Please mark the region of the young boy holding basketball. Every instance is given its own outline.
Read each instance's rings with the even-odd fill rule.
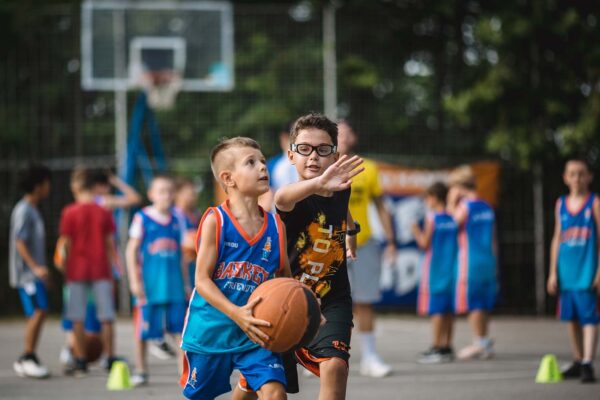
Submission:
[[[425,364],[448,362],[453,360],[452,342],[454,303],[454,283],[456,267],[457,247],[457,226],[452,216],[446,212],[446,199],[448,190],[445,184],[439,182],[430,186],[425,192],[425,203],[429,211],[426,217],[423,229],[414,224],[412,230],[419,247],[426,251],[421,270],[421,278],[418,295],[417,310],[418,315],[430,315],[433,333],[433,346],[421,355],[419,362]]]
[[[321,300],[321,311],[326,321],[310,344],[290,354],[285,354],[288,383],[287,392],[294,393],[299,391],[294,359],[314,374],[321,377],[320,399],[345,399],[348,374],[349,346],[352,327],[352,302],[346,263],[346,255],[354,259],[356,248],[356,235],[360,229],[353,220],[348,209],[350,194],[351,179],[364,169],[358,167],[363,161],[358,157],[339,156],[337,149],[337,125],[321,114],[309,114],[297,119],[290,134],[289,159],[296,167],[301,181],[282,187],[275,195],[275,204],[288,232],[288,252],[293,276],[310,287]]]
[[[455,313],[460,314],[467,314],[474,338],[472,344],[460,350],[457,354],[457,359],[464,360],[477,358],[488,359],[494,357],[493,342],[489,335],[490,314],[495,304],[498,288],[496,265],[496,243],[495,214],[491,206],[477,196],[475,179],[472,169],[468,166],[462,166],[451,173],[449,178],[448,211],[454,218],[458,226],[459,243],[458,248],[458,264],[455,289]]]
[[[589,186],[593,177],[588,165],[584,160],[571,159],[566,163],[563,179],[565,184],[569,189],[569,195],[560,197],[557,201],[555,212],[555,228],[551,246],[549,278],[547,284],[548,292],[552,295],[559,293],[559,309],[560,319],[568,322],[574,361],[563,373],[564,378],[580,378],[582,383],[590,383],[595,381],[594,371],[592,365],[596,351],[598,330],[597,326],[600,320],[598,305],[598,293],[600,293],[600,270],[598,263],[600,216],[600,201],[596,194],[589,192]]]
[[[222,141],[211,150],[211,167],[215,177],[227,195],[227,200],[218,207],[209,208],[202,217],[198,230],[195,287],[189,305],[188,315],[183,335],[182,348],[185,352],[184,372],[179,383],[184,386],[183,395],[190,399],[212,399],[231,390],[229,380],[234,368],[244,374],[248,388],[256,391],[261,399],[285,399],[285,374],[280,356],[262,347],[269,338],[259,327],[270,325],[267,321],[254,318],[252,312],[260,297],[248,303],[249,296],[259,284],[278,275],[290,276],[285,244],[285,229],[278,216],[264,211],[258,204],[258,198],[269,190],[269,178],[264,157],[257,142],[248,138],[238,137]]]
[[[187,268],[181,257],[181,247],[182,228],[172,209],[174,194],[174,181],[167,175],[157,175],[153,179],[148,190],[148,197],[152,203],[135,214],[129,230],[129,239],[126,251],[127,270],[132,294],[135,296],[134,323],[136,330],[135,335],[136,371],[132,378],[132,383],[136,386],[144,385],[148,383],[147,340],[162,339],[165,332],[171,334],[175,341],[179,342],[184,323],[186,308],[186,288],[189,293]]]

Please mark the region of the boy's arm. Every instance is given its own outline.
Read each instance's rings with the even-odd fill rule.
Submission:
[[[555,215],[555,227],[551,243],[550,252],[550,261],[549,274],[547,284],[547,290],[550,295],[556,295],[558,287],[557,274],[557,263],[561,226],[559,208],[556,206]]]
[[[138,257],[138,254],[141,243],[141,239],[131,237],[127,243],[126,252],[126,264],[129,281],[130,290],[140,303],[145,303],[145,292],[143,287],[143,283],[139,274],[140,268]]]
[[[351,179],[358,174],[362,172],[365,168],[357,168],[363,161],[360,157],[356,156],[349,158],[344,154],[333,164],[328,167],[323,174],[317,177],[310,179],[293,183],[279,189],[275,195],[275,205],[280,211],[288,212],[294,209],[296,203],[316,193],[323,193],[327,194],[348,189],[352,183]]]
[[[426,218],[424,224],[423,230],[416,224],[412,224],[412,232],[414,236],[418,246],[423,250],[428,249],[431,243],[431,239],[433,235],[433,220],[430,218]]]
[[[373,201],[377,210],[386,238],[386,245],[383,256],[384,256],[384,259],[391,259],[395,256],[396,250],[395,239],[394,232],[392,224],[392,216],[386,208],[383,201],[382,196],[374,197]]]
[[[252,312],[255,305],[260,301],[260,296],[241,308],[231,302],[221,291],[215,284],[212,278],[217,260],[216,230],[217,222],[214,213],[207,215],[202,224],[200,235],[200,240],[196,262],[195,288],[198,293],[211,305],[223,313],[237,324],[252,341],[264,347],[266,342],[270,337],[260,330],[258,326],[270,326],[269,322],[257,319],[252,316]]]
[[[105,204],[106,207],[111,209],[120,208],[129,208],[141,204],[142,199],[139,193],[132,187],[119,178],[118,176],[112,174],[108,176],[110,184],[122,193],[122,195],[108,195],[104,196]]]
[[[34,259],[29,250],[25,242],[20,239],[15,239],[15,245],[16,249],[19,254],[25,262],[27,266],[31,269],[35,276],[44,281],[48,279],[49,273],[47,266],[38,264]]]
[[[593,212],[596,228],[596,232],[600,232],[600,201],[597,197],[593,204]],[[597,266],[596,275],[592,285],[592,287],[596,289],[597,293],[600,294],[600,254],[599,255],[599,265]],[[600,253],[600,234],[597,234],[597,251]]]
[[[346,248],[347,250],[346,257],[352,260],[356,260],[357,239],[357,235],[353,235],[351,236],[346,234]],[[350,210],[348,210],[347,217],[347,229],[352,230],[356,229],[356,224],[355,226],[354,220],[351,214]]]

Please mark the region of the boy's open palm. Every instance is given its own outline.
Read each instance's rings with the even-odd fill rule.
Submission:
[[[364,162],[359,156],[348,157],[347,155],[342,155],[335,163],[328,167],[324,173],[320,177],[320,183],[322,188],[327,191],[334,192],[341,191],[349,188],[352,182],[351,179],[355,176],[364,171],[364,167],[356,168]]]
[[[261,298],[257,296],[257,298],[248,303],[244,306],[239,308],[232,318],[236,323],[250,339],[253,342],[260,345],[261,347],[265,347],[267,341],[270,340],[269,336],[260,330],[259,326],[265,326],[267,327],[271,325],[268,321],[258,319],[253,317],[253,308],[260,302]]]

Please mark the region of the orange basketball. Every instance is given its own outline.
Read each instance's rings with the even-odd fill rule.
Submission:
[[[86,333],[85,338],[86,360],[91,363],[98,360],[102,354],[103,350],[103,343],[99,335]]]
[[[267,281],[258,286],[250,297],[249,302],[258,296],[262,300],[255,306],[253,314],[255,318],[265,320],[271,323],[271,327],[260,327],[262,331],[269,335],[270,339],[266,344],[266,348],[274,352],[285,352],[294,348],[308,345],[319,329],[321,317],[320,307],[315,295],[307,286],[292,278],[276,278]]]

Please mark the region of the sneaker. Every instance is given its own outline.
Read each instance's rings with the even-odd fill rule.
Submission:
[[[586,364],[581,364],[581,382],[584,383],[592,383],[596,382],[596,380],[593,367],[591,363],[584,363]]]
[[[573,361],[572,363],[562,369],[561,372],[563,378],[568,379],[580,378],[582,374],[582,366],[581,361]]]
[[[130,383],[131,383],[133,387],[138,387],[147,385],[149,381],[148,374],[144,373],[137,372],[130,376]]]
[[[103,356],[99,362],[99,366],[107,372],[111,372],[110,371],[114,362],[119,361],[125,361],[125,357],[115,356],[110,357],[104,356]]]
[[[454,357],[453,352],[451,348],[437,348],[433,347],[428,350],[422,353],[420,358],[418,359],[418,363],[423,364],[436,364],[449,362],[453,361]]]
[[[38,379],[42,379],[46,378],[50,376],[48,368],[41,364],[39,360],[35,354],[22,355],[13,365],[13,368],[16,374],[21,377],[25,377]]]
[[[386,364],[377,356],[373,356],[362,360],[360,366],[360,375],[376,378],[382,378],[390,374],[392,370],[391,366]]]
[[[453,362],[455,357],[453,349],[450,347],[442,347],[444,348],[440,348],[440,354],[441,352],[443,362]]]
[[[460,350],[457,355],[457,359],[465,361],[465,360],[480,359],[487,360],[493,358],[495,354],[493,347],[493,342],[490,341],[489,345],[484,347],[478,344],[473,344],[466,347]]]
[[[435,348],[437,347],[433,347],[422,353],[421,354],[419,360],[418,358],[418,363],[423,364],[437,364],[442,362],[442,358],[441,349]]]
[[[59,355],[59,360],[61,364],[66,366],[67,365],[74,363],[74,357],[70,348],[70,347],[65,345],[62,348]]]
[[[172,359],[176,357],[175,351],[168,345],[166,341],[162,340],[163,341],[154,341],[150,343],[149,349],[149,353],[155,357],[161,360],[167,360]]]
[[[81,359],[75,359],[71,365],[67,365],[64,370],[64,375],[71,376],[76,378],[80,378],[84,377],[88,375],[88,371],[87,362]]]

